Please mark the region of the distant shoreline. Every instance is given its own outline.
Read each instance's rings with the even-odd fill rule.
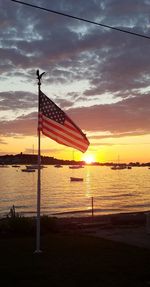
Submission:
[[[128,162],[130,163],[123,162],[119,163],[113,162],[105,162],[103,163],[99,162],[95,162],[88,164],[85,163],[85,161],[81,161],[69,160],[58,159],[54,157],[45,156],[41,156],[41,164],[50,165],[54,165],[58,164],[65,165],[73,165],[78,164],[90,166],[106,166],[125,165],[129,165],[133,167],[143,167],[145,166],[150,167],[150,162],[142,163],[138,162]],[[5,155],[0,156],[0,165],[5,164],[10,164],[8,165],[17,164],[25,165],[28,164],[37,164],[37,162],[38,156],[33,154],[24,154],[21,152],[20,154],[12,155],[7,154]]]

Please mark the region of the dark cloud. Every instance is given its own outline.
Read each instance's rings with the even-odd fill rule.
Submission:
[[[88,79],[92,85],[100,87],[101,83],[101,90],[98,92],[103,92],[103,90],[122,89],[128,84],[140,77],[143,72],[147,74],[149,71],[148,53],[149,45],[148,41],[107,29],[102,28],[68,18],[45,12],[18,4],[10,2],[2,4],[1,14],[3,13],[0,26],[3,37],[2,41],[1,60],[2,69],[5,65],[5,72],[19,68],[24,69],[32,69],[38,66],[45,70],[49,71],[50,75],[55,80],[66,82],[69,76],[69,80],[80,78]],[[118,19],[117,25],[126,27],[131,26],[129,30],[134,30],[136,24],[134,19],[138,19],[138,25],[137,29],[142,33],[145,31],[141,24],[144,22],[148,25],[149,18],[148,9],[148,5],[146,1],[143,3],[132,1],[128,3],[121,3],[118,1],[109,1],[84,1],[84,6],[82,1],[56,1],[49,4],[41,2],[41,5],[60,11],[68,12],[77,16],[95,20],[100,18],[107,24],[114,19]],[[64,68],[69,67],[69,71],[65,71]],[[140,16],[137,15],[136,11],[140,11]],[[121,25],[121,19],[125,19]],[[132,25],[128,24],[132,19]],[[121,17],[116,17],[116,13]],[[5,31],[2,27],[5,26]],[[139,76],[139,69],[141,72]]]
[[[149,94],[145,95],[127,99],[116,103],[115,104],[97,105],[86,108],[78,108],[73,110],[69,110],[70,114],[75,121],[82,126],[82,128],[89,131],[93,131],[98,132],[96,131],[110,132],[113,134],[122,134],[128,135],[129,133],[133,135],[140,134],[145,134],[150,133],[150,122],[149,118],[150,108],[150,98]]]
[[[9,91],[7,92],[0,92],[0,110],[3,111],[12,110],[14,111],[19,109],[24,110],[31,108],[36,108],[37,106],[37,95],[36,95],[32,93],[20,91],[12,92],[14,91]]]
[[[73,106],[74,103],[70,101],[63,99],[57,99],[56,97],[56,100],[58,104],[58,105],[61,109],[65,109]]]
[[[0,131],[0,135],[3,136],[9,136],[22,135],[26,136],[31,135],[37,135],[37,113],[32,113],[28,115],[24,115],[19,117],[14,120],[5,121],[1,121]]]

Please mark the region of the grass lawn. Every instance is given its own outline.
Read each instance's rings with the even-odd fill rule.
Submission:
[[[35,238],[27,236],[25,237],[13,237],[0,239],[0,278],[1,286],[28,287],[36,286],[45,287],[49,286],[53,287],[58,286],[91,286],[89,287],[98,286],[109,287],[113,286],[117,287],[128,286],[150,286],[150,251],[145,249],[130,246],[123,244],[76,234],[72,235],[68,234],[53,233],[49,233],[41,236],[41,245],[43,252],[40,254],[34,254],[35,244]]]

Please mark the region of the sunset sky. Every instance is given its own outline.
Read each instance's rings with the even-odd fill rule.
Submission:
[[[0,37],[1,41],[0,64],[0,111],[0,154],[33,153],[37,152],[37,88],[36,70],[45,71],[42,81],[41,90],[70,116],[73,121],[82,129],[90,141],[90,145],[86,155],[91,155],[94,161],[104,162],[117,161],[119,156],[120,162],[128,162],[132,161],[149,162],[150,158],[150,40],[143,38],[109,29],[22,5],[9,0],[0,0]],[[124,1],[116,0],[54,0],[50,1],[44,0],[24,0],[24,2],[40,6],[130,31],[145,35],[150,36],[150,0],[128,0]],[[72,149],[56,143],[42,135],[41,144],[41,154],[63,159],[72,159]],[[75,155],[75,160],[82,160],[84,154],[76,150]]]

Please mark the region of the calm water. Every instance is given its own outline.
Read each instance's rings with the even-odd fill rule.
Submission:
[[[64,212],[74,212],[78,211],[80,215],[84,215],[83,211],[91,213],[91,198],[94,197],[94,210],[95,214],[106,214],[136,211],[146,211],[150,209],[150,170],[146,167],[135,167],[130,170],[112,170],[108,167],[104,167],[88,166],[81,169],[71,170],[67,165],[62,168],[56,168],[53,166],[48,166],[41,171],[41,214],[52,214]],[[25,215],[33,215],[36,210],[37,180],[37,171],[34,173],[24,173],[20,170],[24,167],[16,168],[10,166],[7,168],[0,168],[0,216],[7,215],[12,205],[15,205],[16,211]],[[84,182],[70,182],[70,176],[84,177]]]

